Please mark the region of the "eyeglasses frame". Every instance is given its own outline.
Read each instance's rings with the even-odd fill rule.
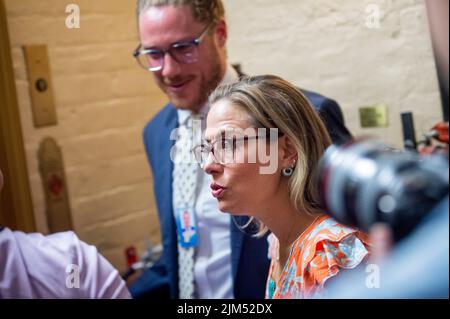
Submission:
[[[211,27],[215,23],[211,21],[207,26],[203,32],[196,38],[192,40],[184,41],[179,41],[171,44],[169,49],[165,50],[155,49],[141,49],[143,44],[139,44],[137,48],[133,51],[133,55],[141,67],[142,67],[148,71],[152,72],[156,72],[162,70],[164,66],[164,58],[167,53],[178,63],[183,64],[191,64],[197,62],[198,60],[193,61],[188,63],[184,62],[184,63],[177,60],[171,52],[172,49],[184,45],[193,45],[197,47],[202,43],[203,39],[206,35]],[[156,52],[163,54],[161,60],[161,65],[156,67],[147,67],[140,62],[139,57],[143,55],[151,53],[155,53]]]
[[[208,158],[210,152],[213,156],[215,160],[215,161],[221,165],[224,165],[231,164],[221,161],[220,162],[214,153],[214,147],[217,142],[220,142],[226,140],[222,138],[223,139],[216,139],[214,142],[210,143],[204,139],[203,143],[192,148],[191,150],[196,156],[196,150],[200,147],[204,146],[206,144],[208,147],[207,156]],[[243,141],[245,144],[245,142],[253,139],[257,140],[261,138],[264,138],[270,141],[271,141],[271,136],[263,136],[256,135],[252,136],[234,137],[232,139],[233,143],[232,147],[233,153],[233,161],[235,157],[236,146],[237,142]],[[202,161],[198,161],[200,160],[195,156],[197,163],[201,166],[203,166]],[[279,138],[285,134],[279,131],[277,138]],[[224,133],[223,131],[222,134]]]

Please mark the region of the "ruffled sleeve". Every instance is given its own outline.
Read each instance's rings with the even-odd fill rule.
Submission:
[[[352,269],[358,266],[370,253],[370,247],[367,235],[354,228],[347,227],[330,218],[328,218],[316,229],[310,235],[306,241],[309,242],[307,246],[309,251],[305,255],[303,262],[303,275],[305,282],[305,295],[310,296],[320,293],[327,280],[337,275],[341,269]]]
[[[327,240],[323,240],[317,243],[315,256],[308,265],[309,272],[316,283],[322,287],[328,279],[336,275],[340,269],[352,269],[359,265],[363,260],[369,254],[369,250],[361,239],[357,237],[357,234],[353,233],[346,236],[341,240],[337,242]]]

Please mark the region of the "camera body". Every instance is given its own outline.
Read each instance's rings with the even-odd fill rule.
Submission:
[[[422,158],[416,152],[395,150],[376,140],[368,139],[361,139],[352,141],[340,146],[333,145],[329,147],[319,163],[319,190],[323,207],[339,222],[359,228],[367,232],[374,223],[381,222],[386,223],[392,228],[395,240],[399,240],[410,232],[433,207],[448,194],[449,178],[448,152],[432,154]]]

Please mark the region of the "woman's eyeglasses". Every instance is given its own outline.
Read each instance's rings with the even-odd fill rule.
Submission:
[[[274,139],[274,137],[278,138],[284,134],[277,131],[279,129],[268,129],[268,135],[257,135],[237,137],[238,136],[229,137],[229,139],[223,131],[222,136],[211,143],[205,140],[203,140],[201,144],[194,147],[193,150],[196,160],[203,168],[208,159],[209,153],[212,153],[215,161],[221,164],[244,163],[245,159],[242,153],[238,156],[238,152],[245,143],[251,140],[265,139],[266,141],[270,141]],[[277,134],[271,134],[273,130]]]

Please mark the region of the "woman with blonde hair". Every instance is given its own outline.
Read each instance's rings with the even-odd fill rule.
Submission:
[[[252,216],[259,226],[256,236],[261,237],[269,230],[269,255],[271,262],[266,291],[266,298],[306,298],[320,296],[327,280],[335,276],[343,269],[351,269],[360,264],[370,254],[366,235],[357,230],[340,224],[324,213],[319,203],[317,185],[318,162],[331,141],[324,124],[306,98],[295,86],[276,76],[264,76],[246,77],[235,83],[218,87],[210,96],[210,107],[204,141],[194,149],[197,160],[213,180],[211,187],[213,196],[217,198],[220,210],[237,216],[242,215]]]

